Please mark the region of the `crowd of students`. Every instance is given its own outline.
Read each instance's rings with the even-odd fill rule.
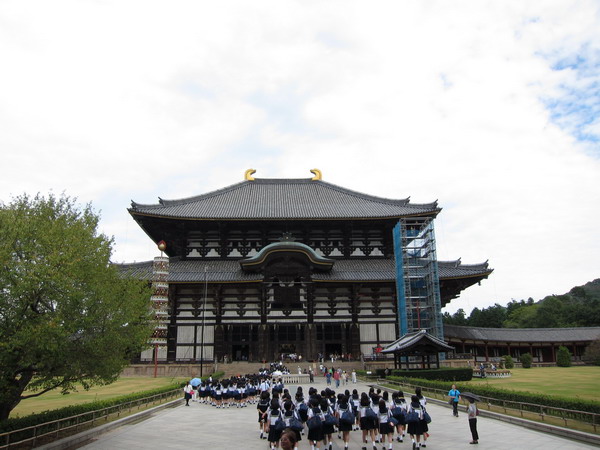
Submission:
[[[382,450],[392,450],[394,442],[402,443],[410,438],[413,450],[427,447],[430,418],[427,408],[427,401],[418,386],[413,395],[407,398],[401,390],[392,393],[371,387],[368,392],[359,392],[355,389],[337,393],[328,387],[320,391],[311,386],[306,394],[300,385],[294,394],[289,391],[277,375],[282,369],[276,364],[257,373],[217,380],[209,379],[193,387],[189,382],[184,389],[187,406],[190,400],[220,408],[243,408],[255,403],[258,414],[259,438],[267,440],[271,449],[276,449],[281,445],[282,450],[297,449],[298,443],[305,437],[312,450],[332,450],[333,436],[337,435],[347,450],[349,446],[351,432],[360,431],[362,439],[362,450],[377,450],[377,444],[381,444]],[[473,439],[470,443],[477,444],[477,408],[470,399],[468,417]],[[453,414],[458,416],[457,406],[460,393],[454,384],[448,394],[453,407]]]
[[[295,446],[306,436],[312,450],[319,449],[332,450],[333,437],[336,433],[338,438],[342,440],[345,449],[349,448],[350,432],[360,430],[362,434],[363,450],[370,446],[377,450],[377,444],[381,445],[383,450],[392,450],[394,441],[401,442],[409,435],[414,449],[427,446],[429,416],[426,410],[426,400],[422,395],[420,389],[407,402],[402,391],[395,392],[390,396],[387,391],[382,392],[373,388],[366,392],[359,393],[356,389],[337,394],[329,388],[319,391],[312,386],[305,395],[301,385],[293,395],[286,389],[281,390],[262,391],[257,404],[260,438],[268,440],[272,449],[277,449],[285,429],[291,430],[294,434],[288,433],[285,441],[293,440]]]

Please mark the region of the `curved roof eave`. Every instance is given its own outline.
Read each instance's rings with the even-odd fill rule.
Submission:
[[[150,205],[133,202],[128,210],[132,216],[141,216],[170,219],[199,220],[290,220],[323,219],[336,220],[381,218],[388,219],[417,216],[435,216],[441,211],[436,202],[421,204],[410,203],[410,198],[400,199],[391,199],[365,194],[318,180],[304,179],[257,179],[253,181],[244,181],[218,190],[192,197],[174,200],[166,200],[159,198],[159,203]]]

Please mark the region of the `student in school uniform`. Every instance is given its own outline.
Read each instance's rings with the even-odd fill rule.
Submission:
[[[319,449],[321,448],[321,444],[324,438],[323,431],[323,427],[321,423],[321,426],[313,428],[311,429],[309,426],[308,435],[308,439],[311,444],[311,450]],[[314,396],[311,397],[309,401],[308,420],[315,416],[319,417],[322,423],[323,417],[322,412],[320,408],[320,396]]]
[[[406,423],[405,419],[406,415],[406,411],[408,406],[406,402],[402,391],[399,391],[392,394],[392,412],[393,416],[398,422],[397,426],[396,424],[397,440],[398,442],[402,443],[405,436],[406,431],[405,427]]]
[[[323,438],[324,448],[327,449],[332,450],[332,436],[334,432],[334,425],[328,424],[323,423],[322,430],[323,428]],[[330,403],[328,399],[322,397],[320,403],[320,408],[324,417],[327,414],[333,415],[333,411],[331,407],[330,408]]]
[[[346,421],[342,418],[346,412],[350,413],[354,416],[352,412],[352,407],[350,403],[347,395],[341,394],[338,397],[338,401],[336,405],[336,409],[335,413],[339,423],[338,430],[342,433],[342,437],[344,444],[344,448],[347,450],[349,445],[350,432],[353,428],[354,422],[350,422]]]
[[[266,439],[268,434],[267,419],[266,415],[269,408],[270,402],[270,396],[268,390],[266,390],[261,393],[261,397],[257,405],[258,415],[258,420],[260,432],[260,439]]]
[[[283,430],[276,429],[275,425],[280,418],[282,418],[282,415],[280,407],[279,402],[275,397],[271,401],[270,407],[267,413],[268,439],[268,441],[272,450],[276,449],[279,445],[279,441]]]
[[[423,437],[422,448],[426,448],[427,446],[426,442],[429,437],[429,429],[428,425],[423,416],[422,416],[421,420],[421,424],[420,424]],[[422,394],[421,387],[416,387],[415,393],[419,400],[423,414],[426,410],[427,400]]]
[[[294,418],[300,420],[296,410],[294,409],[294,405],[290,399],[285,401],[283,409],[283,418],[286,423],[286,425],[289,429],[290,423],[290,419]],[[301,436],[300,431],[292,430],[295,434],[297,444],[301,440]]]
[[[389,421],[392,416],[387,403],[383,397],[379,402],[377,412],[379,427],[379,432],[381,436],[382,449],[385,450],[385,443],[387,438],[389,445],[389,449],[393,449],[393,437],[394,429],[393,424]]]
[[[357,389],[353,389],[353,392],[351,398],[351,402],[353,410],[354,415],[356,419],[355,426],[352,431],[360,430],[360,416],[359,412],[360,402],[360,398],[358,394]]]
[[[187,382],[185,387],[184,388],[184,392],[185,406],[189,406],[189,401],[192,397],[193,388],[189,382]]]
[[[414,422],[408,422],[408,433],[410,434],[412,441],[412,449],[415,450],[418,448],[421,448],[421,444],[420,440],[423,433],[421,426],[422,421],[423,417],[423,411],[419,399],[417,395],[413,395],[411,398],[411,402],[408,408],[408,414],[411,414],[411,412],[415,412],[417,415],[417,420]]]
[[[360,420],[360,427],[362,431],[362,437],[363,445],[362,450],[366,450],[367,436],[370,436],[373,449],[377,450],[375,445],[376,439],[375,433],[377,425],[374,419],[367,416],[367,412],[370,408],[372,411],[371,405],[371,401],[365,392],[361,397],[359,410]]]

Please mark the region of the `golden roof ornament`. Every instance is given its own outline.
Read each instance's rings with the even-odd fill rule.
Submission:
[[[315,175],[311,180],[321,180],[322,178],[322,172],[318,169],[313,169],[309,171]]]
[[[254,181],[255,179],[255,178],[251,176],[257,171],[254,169],[249,169],[245,171],[245,180],[250,181]]]

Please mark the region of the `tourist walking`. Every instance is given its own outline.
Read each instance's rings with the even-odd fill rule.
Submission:
[[[448,393],[448,397],[450,397],[449,403],[452,405],[453,411],[453,416],[458,417],[458,406],[460,393],[461,392],[456,389],[456,385],[454,384],[453,384],[451,389]]]
[[[467,411],[470,430],[472,435],[472,439],[470,444],[478,444],[478,440],[479,438],[477,428],[477,421],[478,409],[473,398],[467,397],[469,404]]]
[[[336,387],[337,388],[339,388],[340,384],[340,371],[338,368],[336,371],[335,369],[333,376],[335,381]]]

